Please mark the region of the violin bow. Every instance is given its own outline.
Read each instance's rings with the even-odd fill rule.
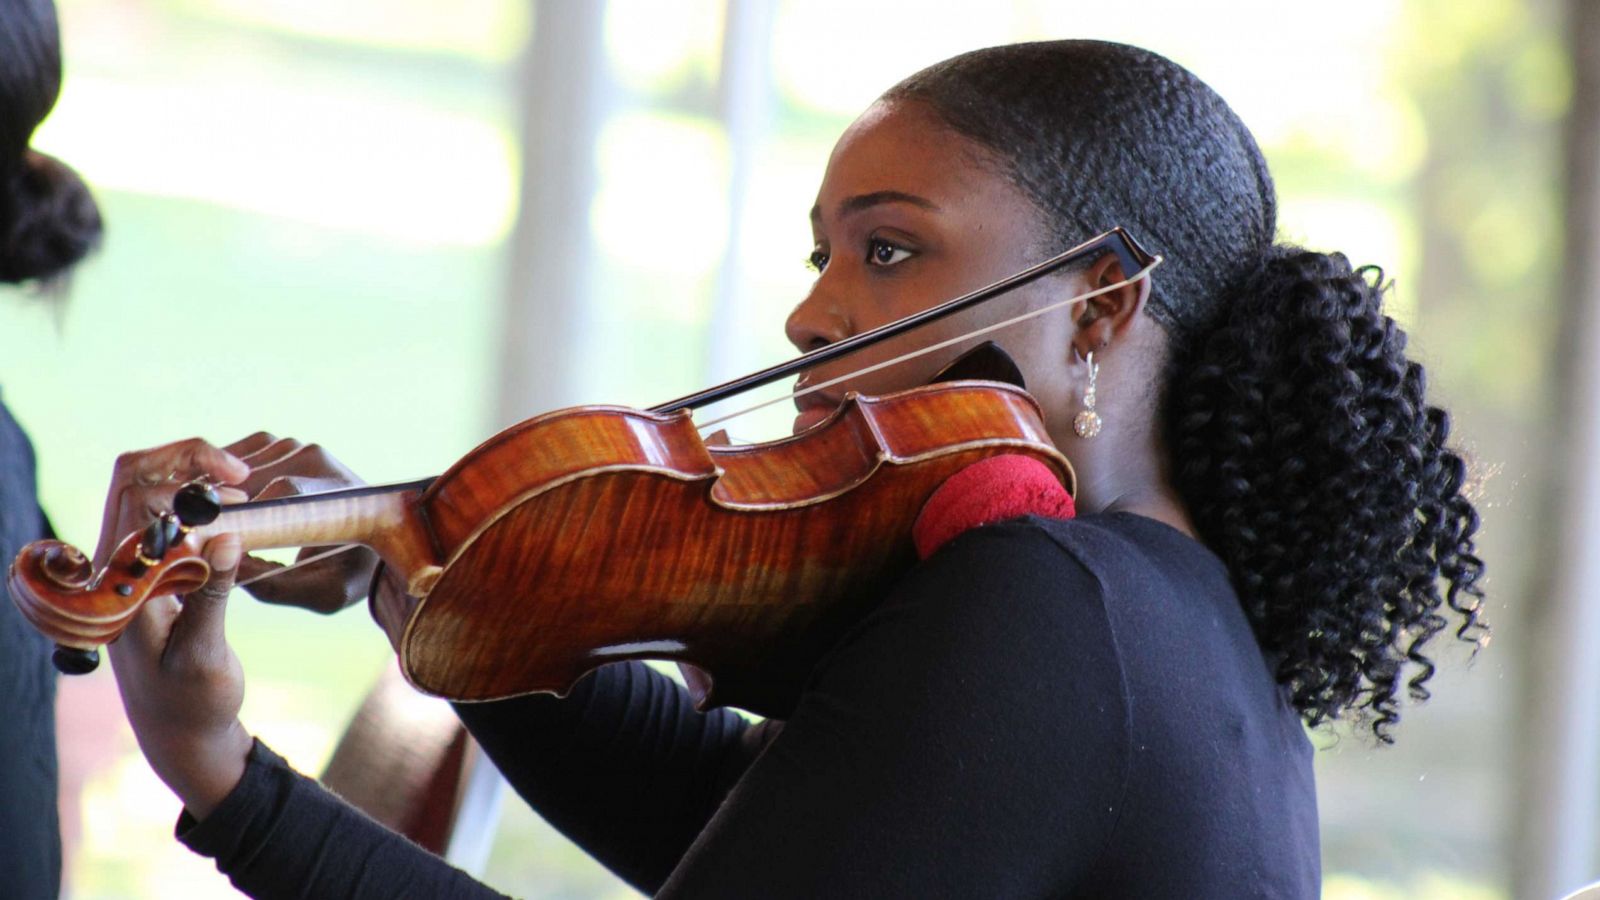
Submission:
[[[1075,264],[1090,262],[1108,253],[1115,254],[1126,276],[1123,280],[1080,295],[1060,300],[1023,314],[811,386],[803,390],[725,415],[701,424],[702,429],[845,381],[1037,317],[1060,307],[1125,287],[1146,277],[1164,259],[1145,250],[1126,230],[1119,226],[991,284],[909,316],[844,339],[742,377],[650,408],[648,412],[665,414],[702,407],[775,382],[958,313]],[[250,501],[250,505],[265,505],[280,502],[290,503],[332,494],[403,489],[426,489],[432,478],[400,484],[354,488],[282,498],[276,501]],[[342,545],[265,572],[239,583],[241,587],[327,558],[359,545]],[[1006,358],[1012,378],[999,379],[1019,384],[1022,379],[1013,362]],[[956,377],[941,371],[940,381]],[[994,352],[1005,356],[996,346]]]

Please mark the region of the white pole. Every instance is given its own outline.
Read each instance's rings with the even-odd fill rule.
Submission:
[[[490,856],[508,786],[492,761],[474,742],[467,747],[470,758],[456,816],[456,822],[444,854],[446,860],[474,877],[481,878]]]
[[[1575,84],[1567,145],[1566,287],[1563,305],[1561,371],[1566,382],[1558,426],[1568,429],[1553,474],[1558,485],[1554,565],[1547,583],[1551,593],[1534,604],[1530,625],[1528,702],[1530,728],[1522,735],[1527,796],[1521,812],[1517,897],[1557,897],[1599,877],[1600,814],[1600,569],[1594,565],[1600,550],[1600,330],[1600,5],[1592,0],[1572,0],[1568,41],[1573,57]]]
[[[597,179],[596,149],[610,91],[606,74],[603,33],[606,3],[601,0],[536,0],[532,39],[524,54],[519,83],[522,163],[519,213],[507,254],[509,271],[501,339],[501,370],[495,424],[501,428],[534,414],[573,403],[577,394],[579,355],[587,325],[584,313],[594,252],[588,222]]]
[[[727,0],[719,80],[721,117],[729,154],[728,204],[729,208],[726,248],[717,278],[710,322],[709,352],[703,383],[716,384],[758,367],[762,360],[754,356],[750,336],[771,323],[761,321],[760,310],[754,309],[746,292],[745,251],[746,211],[750,182],[772,123],[774,94],[771,64],[772,33],[777,12],[777,0]]]

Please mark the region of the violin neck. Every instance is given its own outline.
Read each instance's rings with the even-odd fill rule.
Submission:
[[[417,501],[426,482],[381,486],[226,505],[216,520],[194,532],[201,542],[224,532],[238,535],[246,551],[324,545],[361,544],[374,548],[385,561],[409,573],[434,562],[432,543],[417,512]]]

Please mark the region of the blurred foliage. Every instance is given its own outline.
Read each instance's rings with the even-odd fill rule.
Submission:
[[[1426,297],[1428,341],[1440,350],[1438,365],[1449,369],[1458,389],[1484,399],[1524,428],[1535,428],[1548,414],[1550,350],[1559,304],[1551,302],[1560,283],[1563,240],[1559,203],[1561,182],[1559,127],[1571,101],[1572,82],[1554,3],[1493,0],[1470,4],[1411,0],[1401,27],[1406,34],[1427,33],[1430,40],[1408,43],[1408,53],[1397,56],[1394,77],[1413,96],[1428,129],[1428,161],[1412,186],[1415,215],[1427,233],[1420,292]],[[1496,329],[1490,341],[1480,329],[1499,312],[1516,326]]]

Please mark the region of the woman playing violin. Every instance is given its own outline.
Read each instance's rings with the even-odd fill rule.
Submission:
[[[673,896],[824,896],[1317,897],[1321,877],[1309,726],[1350,719],[1391,741],[1402,696],[1426,697],[1429,641],[1447,629],[1464,640],[1480,639],[1476,512],[1463,494],[1465,464],[1447,447],[1448,415],[1425,401],[1423,369],[1404,355],[1406,336],[1383,311],[1380,280],[1341,257],[1276,244],[1274,187],[1257,144],[1225,102],[1186,70],[1150,52],[1113,44],[1067,40],[979,50],[926,69],[892,88],[849,127],[832,152],[813,211],[815,285],[786,323],[798,348],[822,347],[1005,276],[1118,224],[1167,260],[1153,277],[1133,280],[1113,255],[1052,276],[866,354],[881,359],[1065,298],[1106,290],[995,338],[1016,361],[1058,447],[1077,467],[1077,519],[1022,518],[961,533],[910,571],[818,662],[790,716],[751,724],[727,710],[696,712],[682,688],[639,663],[608,664],[582,679],[567,698],[539,695],[457,707],[460,715],[521,795],[553,824],[641,891]],[[206,548],[217,577],[183,601],[150,602],[111,652],[130,718],[149,761],[186,804],[178,835],[253,896],[490,896],[492,892],[352,811],[251,738],[237,719],[243,676],[222,635],[223,602],[241,559],[238,541],[223,535]],[[210,477],[248,496],[353,480],[325,454],[260,435],[224,449],[193,440],[123,457],[115,472],[103,543],[135,530],[172,493],[164,478]],[[846,381],[803,400],[796,430],[816,424],[848,389],[877,394],[922,383],[946,360],[932,357]],[[360,592],[360,573],[347,565],[280,590]],[[815,385],[863,365],[852,357],[812,370],[801,382]]]

